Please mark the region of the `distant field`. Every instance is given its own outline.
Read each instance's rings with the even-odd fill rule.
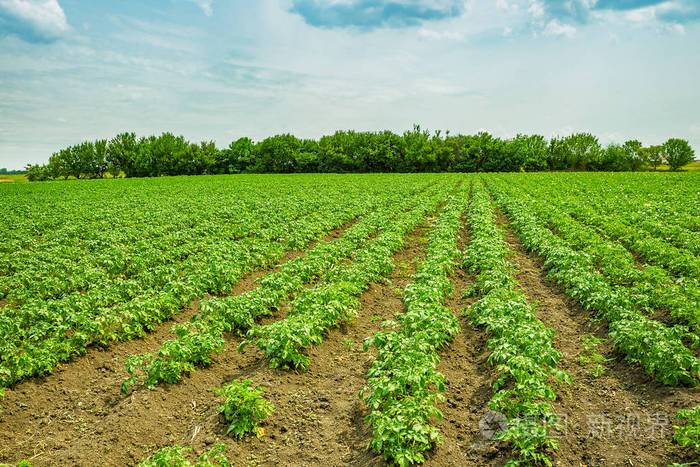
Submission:
[[[686,171],[691,171],[700,170],[700,162],[693,162],[683,167],[681,170]],[[668,171],[669,169],[668,165],[661,165],[663,166],[659,166],[657,170],[662,171]]]
[[[680,173],[382,174],[225,175],[13,184],[0,184],[0,387],[0,464],[30,459],[40,465],[131,465],[174,443],[190,445],[198,455],[219,441],[241,465],[379,465],[409,460],[430,465],[504,465],[511,458],[532,465],[585,465],[662,465],[690,463],[697,459],[691,436],[700,424],[700,410],[687,421],[673,421],[679,410],[695,408],[700,400],[700,353],[691,345],[700,336],[700,171]],[[229,437],[213,387],[249,380],[275,408],[250,437]],[[674,436],[673,424],[688,426],[690,440],[685,447]],[[505,440],[493,439],[498,429]]]
[[[25,175],[21,174],[23,175],[0,175],[0,183],[5,182],[26,182],[28,181]]]

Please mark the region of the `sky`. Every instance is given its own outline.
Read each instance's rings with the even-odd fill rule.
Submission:
[[[245,135],[256,140],[288,131],[300,137],[316,138],[340,129],[405,131],[415,125],[465,134],[484,130],[505,138],[521,133],[538,133],[548,137],[582,131],[592,132],[605,144],[635,138],[646,144],[658,144],[673,136],[687,139],[700,155],[700,0],[245,0],[0,0],[0,166],[18,170],[28,163],[43,163],[57,149],[83,141],[108,138],[127,130],[144,136],[170,131],[194,141],[214,140],[220,148]]]

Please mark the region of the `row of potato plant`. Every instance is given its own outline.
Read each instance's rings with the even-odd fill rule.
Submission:
[[[556,205],[528,194],[523,194],[519,198],[559,236],[572,248],[590,255],[599,271],[609,278],[612,285],[629,287],[635,307],[646,310],[651,314],[655,310],[667,310],[673,318],[690,326],[697,335],[700,331],[700,286],[695,278],[684,278],[677,280],[669,276],[667,271],[657,266],[644,265],[637,268],[633,255],[620,244],[604,238],[594,230],[578,221],[565,212],[560,211]]]
[[[533,308],[519,289],[513,274],[512,264],[506,259],[510,251],[502,232],[495,223],[494,208],[487,192],[480,181],[475,183],[467,218],[471,231],[469,247],[465,250],[466,264],[470,272],[477,273],[474,285],[465,293],[482,297],[465,311],[476,326],[484,326],[491,336],[488,341],[488,347],[491,351],[487,362],[496,367],[497,377],[493,385],[494,393],[488,405],[490,409],[504,415],[507,422],[507,428],[497,433],[497,438],[511,443],[518,457],[510,463],[514,465],[536,463],[551,465],[546,451],[558,449],[558,440],[554,438],[552,430],[558,428],[556,415],[550,401],[557,399],[554,384],[571,383],[570,376],[556,366],[562,354],[554,348],[554,331],[546,327],[536,316]]]
[[[265,325],[255,325],[247,332],[247,340],[241,343],[240,350],[252,342],[259,347],[270,360],[270,366],[305,369],[309,363],[309,358],[302,353],[305,349],[322,342],[325,333],[330,329],[352,319],[357,313],[359,306],[359,295],[373,282],[381,282],[395,267],[391,256],[405,244],[405,237],[423,221],[428,213],[433,212],[446,198],[453,187],[444,186],[442,192],[437,196],[422,199],[418,207],[410,212],[401,214],[377,236],[368,242],[365,247],[354,254],[351,262],[334,269],[327,274],[316,287],[305,290],[294,300],[290,303],[291,308],[284,320]]]
[[[697,281],[700,276],[700,260],[697,256],[700,252],[700,232],[692,231],[681,227],[668,218],[656,219],[646,215],[652,201],[636,191],[634,183],[628,183],[623,186],[597,188],[595,191],[584,191],[562,180],[543,184],[539,180],[510,178],[513,182],[537,198],[547,200],[582,223],[591,226],[609,238],[619,241],[645,261],[665,268],[680,280],[689,279]],[[625,191],[632,191],[637,202],[636,206],[624,202]],[[679,196],[685,204],[689,201]],[[672,197],[667,202],[677,201]],[[586,203],[581,203],[580,199],[586,199]],[[630,210],[634,215],[630,221]],[[644,216],[639,215],[640,207]]]
[[[590,255],[572,248],[561,238],[552,233],[532,211],[524,199],[526,195],[516,189],[509,189],[505,183],[495,178],[489,178],[489,186],[499,206],[507,212],[512,221],[516,232],[527,249],[536,252],[545,258],[545,267],[549,270],[548,277],[562,284],[569,295],[588,309],[594,310],[600,318],[608,323],[610,336],[617,350],[626,356],[628,361],[638,363],[661,383],[674,386],[682,384],[697,385],[700,373],[700,361],[684,344],[684,340],[696,346],[698,337],[684,326],[667,326],[660,322],[650,319],[635,307],[635,298],[629,288],[611,284],[609,278],[598,272]]]
[[[682,446],[691,446],[699,457],[700,455],[700,406],[697,406],[691,409],[680,410],[676,415],[675,419],[678,423],[678,425],[674,426],[674,440]]]
[[[404,289],[405,312],[397,315],[395,320],[383,324],[384,329],[365,341],[365,349],[372,345],[378,348],[378,354],[368,372],[368,383],[359,395],[371,409],[364,422],[372,424],[373,438],[368,447],[382,453],[385,459],[404,466],[425,461],[423,453],[442,439],[439,429],[431,424],[434,419],[440,421],[443,413],[436,406],[443,398],[445,378],[437,369],[439,358],[437,352],[451,341],[461,328],[452,310],[445,306],[445,298],[453,293],[450,277],[459,257],[458,241],[461,225],[461,217],[468,203],[468,186],[464,186],[450,199],[432,225],[425,257],[420,263],[411,283]]]
[[[130,376],[124,383],[123,390],[127,391],[130,386],[140,381],[150,387],[162,382],[173,383],[178,381],[198,364],[210,363],[213,353],[219,352],[225,345],[224,332],[248,330],[259,316],[272,314],[281,302],[294,296],[302,290],[306,284],[319,277],[362,246],[368,238],[391,222],[393,213],[412,209],[421,200],[420,196],[407,197],[402,192],[396,196],[389,196],[377,206],[375,210],[346,230],[340,238],[319,242],[302,255],[283,264],[278,271],[270,273],[261,279],[259,287],[236,296],[216,297],[200,302],[200,312],[188,323],[173,325],[173,334],[177,337],[164,342],[155,355],[148,353],[129,357],[125,363]]]
[[[57,224],[50,212],[29,221],[21,220],[10,229],[9,242],[24,252],[36,249],[42,252],[42,262],[49,263],[54,250],[42,250],[44,243],[59,244],[65,239],[76,257],[117,253],[113,260],[120,265],[108,273],[109,279],[52,299],[23,300],[6,296],[0,306],[0,386],[7,386],[25,377],[50,372],[57,363],[84,352],[87,345],[139,337],[159,323],[170,318],[193,300],[206,294],[227,292],[246,272],[275,265],[287,250],[300,247],[360,215],[370,213],[385,196],[405,197],[437,181],[438,177],[426,177],[407,187],[398,185],[389,190],[366,177],[314,180],[299,176],[272,179],[260,184],[261,178],[216,178],[188,182],[186,191],[180,187],[181,179],[153,180],[148,182],[128,181],[116,186],[93,183],[77,184],[71,191],[57,186],[34,187],[15,201],[20,212],[59,196],[66,196],[66,205],[77,211]],[[161,233],[174,229],[163,246],[135,241],[141,228],[159,224],[152,238],[165,238]],[[12,270],[3,270],[3,277],[8,278],[24,270],[13,262]],[[121,240],[111,248],[100,250],[100,246],[115,235]],[[111,214],[116,216],[113,229],[103,220]],[[238,217],[251,221],[248,229],[237,222]],[[31,241],[19,241],[21,231],[27,235]],[[171,225],[164,213],[174,217]],[[113,196],[116,188],[121,196]]]
[[[574,199],[569,198],[567,204],[560,204],[567,212],[583,223],[594,227],[609,238],[617,240],[651,264],[666,268],[671,274],[696,280],[700,278],[700,260],[697,256],[700,252],[700,232],[693,232],[679,227],[667,228],[668,220],[642,220],[636,225],[627,223],[619,214],[604,214],[596,211],[591,205],[585,204],[573,205]],[[676,243],[681,243],[684,247],[678,247],[669,243],[668,239],[677,239]],[[660,235],[667,235],[660,238],[653,234]]]
[[[562,176],[540,178],[540,185],[551,187],[550,192],[562,190],[570,193],[574,199],[585,199],[587,204],[603,215],[618,219],[629,226],[635,227],[639,231],[669,242],[696,255],[700,252],[700,207],[691,201],[697,197],[697,187],[700,182],[700,173],[693,172],[682,174],[664,174],[660,177],[653,174],[598,174],[588,177],[577,174],[566,174]]]
[[[208,292],[218,292],[228,289],[247,272],[259,267],[269,267],[279,260],[287,248],[282,244],[249,237],[241,241],[228,243],[222,241],[217,252],[210,250],[202,259],[201,266],[180,279],[158,281],[127,301],[116,304],[94,302],[92,296],[77,294],[68,299],[54,301],[32,302],[32,306],[17,308],[7,307],[0,319],[0,335],[5,337],[2,341],[2,361],[0,365],[0,375],[3,386],[25,377],[49,372],[58,363],[83,352],[89,343],[129,339],[140,336],[160,322],[169,319],[191,301]],[[299,230],[298,235],[312,238],[348,221],[355,213],[348,207],[329,214],[321,223],[310,224],[307,229]]]

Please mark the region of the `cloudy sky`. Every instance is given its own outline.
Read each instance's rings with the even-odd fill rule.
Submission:
[[[258,139],[284,131],[313,138],[340,129],[404,131],[417,122],[424,127],[470,133],[485,129],[505,138],[520,132],[554,135],[583,130],[594,132],[605,143],[635,137],[649,145],[673,136],[687,138],[700,153],[700,0],[256,0],[0,0],[0,167],[21,168],[28,162],[43,162],[58,148],[87,139],[107,138],[127,129],[142,135],[171,131],[193,140],[214,139],[221,148],[242,135]]]

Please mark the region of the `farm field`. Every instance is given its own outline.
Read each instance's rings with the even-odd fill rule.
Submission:
[[[700,171],[681,173],[632,173],[236,175],[0,184],[0,373],[0,465],[29,460],[32,465],[129,465],[178,452],[160,450],[180,445],[191,462],[212,449],[236,465],[504,465],[512,460],[527,465],[665,465],[700,461],[700,204]],[[226,397],[243,407],[238,391],[259,404],[258,425],[229,430],[229,412],[219,409]]]
[[[28,181],[26,175],[6,174],[0,174],[0,183],[22,182],[26,182]]]

